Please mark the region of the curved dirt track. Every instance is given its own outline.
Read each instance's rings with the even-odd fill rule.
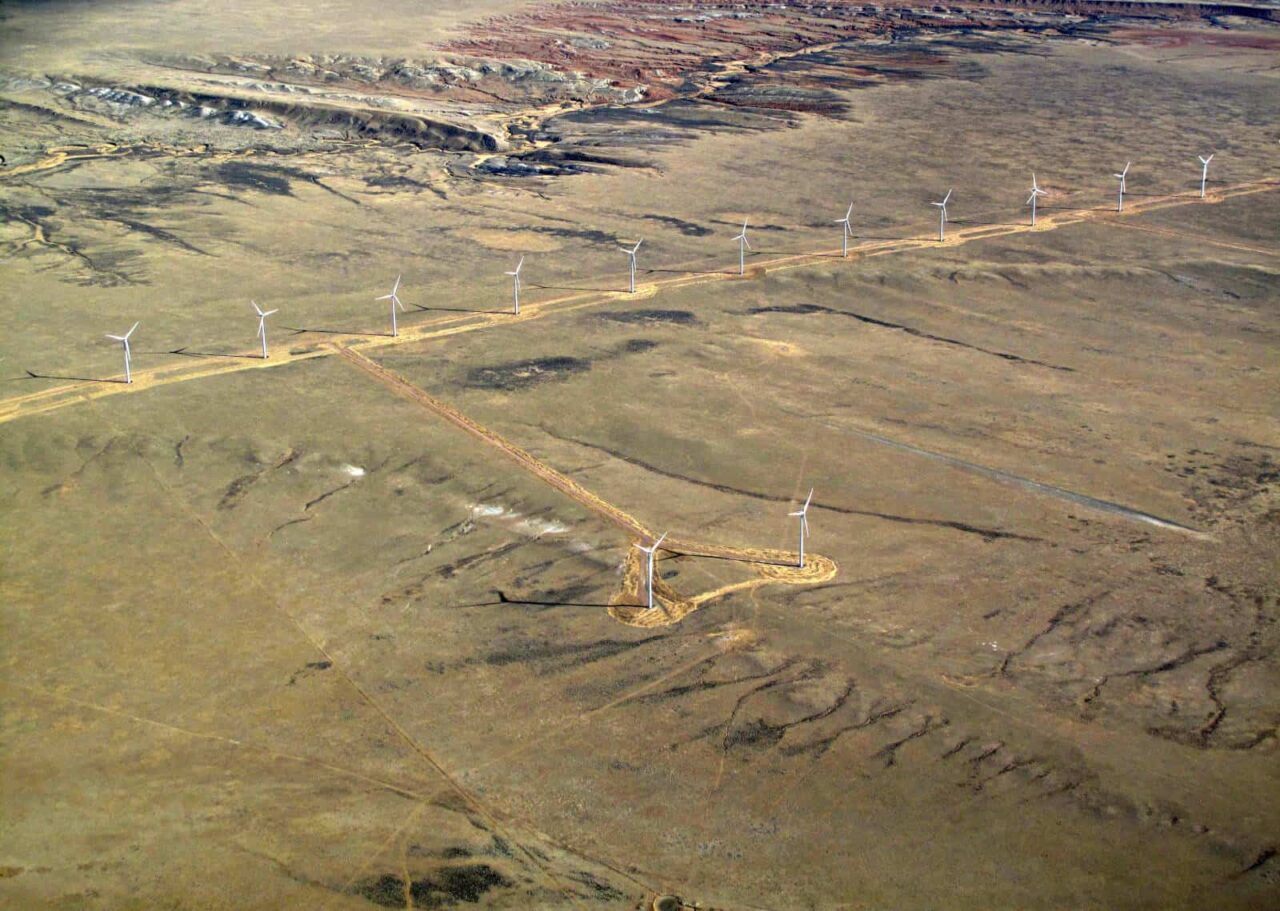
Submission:
[[[731,593],[773,583],[794,584],[816,584],[830,580],[839,571],[835,562],[821,555],[807,554],[805,567],[798,567],[798,553],[773,549],[741,548],[669,538],[663,551],[690,556],[709,556],[752,564],[757,577],[691,596],[683,595],[655,577],[655,605],[651,610],[633,603],[644,596],[637,549],[629,548],[622,584],[608,611],[618,621],[637,627],[654,627],[674,624],[703,605]],[[351,348],[339,345],[335,348],[338,355],[395,392],[457,426],[507,456],[535,477],[622,529],[637,542],[657,537],[635,518],[506,439]]]

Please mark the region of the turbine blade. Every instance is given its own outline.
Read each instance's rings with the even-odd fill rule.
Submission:
[[[809,506],[813,496],[814,488],[811,488],[807,497],[803,508],[802,509],[806,511]]]
[[[124,338],[127,340],[133,333],[140,324],[140,320],[131,327],[129,331],[125,334]]]
[[[261,314],[264,317],[269,316],[278,312],[279,312],[279,307],[265,312]]]
[[[392,295],[397,293],[401,283],[402,276],[398,275],[393,288]]]
[[[256,313],[261,316],[263,312],[253,299],[251,303]]]
[[[668,532],[665,532],[654,542],[653,547],[656,550],[661,543],[667,536]]]

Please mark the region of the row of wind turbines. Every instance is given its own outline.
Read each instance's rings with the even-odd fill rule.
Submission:
[[[397,276],[391,292],[374,299],[389,302],[391,335],[398,337],[397,309],[402,312],[406,309],[399,297],[402,276]],[[520,315],[521,274],[526,258],[523,254],[514,269],[503,273],[512,278],[512,314]],[[850,203],[845,216],[833,222],[841,227],[841,258],[847,258],[849,254],[849,241],[854,235],[851,224],[854,203]],[[638,265],[637,255],[644,239],[640,239],[634,246],[620,248],[628,257],[629,282],[628,293],[635,294]],[[129,339],[139,324],[135,323],[125,335],[106,334],[107,338],[121,342],[123,348],[125,383],[132,383]],[[257,337],[261,344],[261,358],[269,358],[265,318],[278,312],[278,308],[263,312],[255,302],[251,302],[259,319]],[[749,220],[744,219],[741,231],[732,238],[739,246],[739,275],[745,275],[745,253],[752,248],[748,238]],[[1025,204],[1030,207],[1030,226],[1036,225],[1038,199],[1049,194],[1039,187],[1036,176],[1033,171],[1030,193]],[[954,191],[950,188],[941,201],[931,203],[939,212],[939,242],[945,241],[945,233],[948,220],[948,206]],[[1132,162],[1126,162],[1124,169],[1113,175],[1119,181],[1117,212],[1123,212],[1124,198],[1127,192],[1127,175]],[[1201,165],[1199,198],[1205,198],[1209,165],[1215,155],[1198,156]]]

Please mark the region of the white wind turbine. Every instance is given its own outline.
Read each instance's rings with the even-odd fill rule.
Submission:
[[[398,332],[396,308],[398,306],[401,311],[405,310],[404,306],[398,296],[398,290],[400,286],[402,276],[398,275],[392,290],[390,294],[376,298],[377,301],[386,300],[390,301],[390,308],[392,331],[392,337],[398,336]]]
[[[646,576],[647,580],[647,607],[652,610],[654,600],[653,577],[654,570],[655,553],[661,543],[667,535],[665,531],[652,545],[647,548],[639,544],[633,545],[646,554],[647,562]]]
[[[803,568],[805,564],[805,542],[809,532],[809,528],[807,520],[807,512],[814,492],[812,487],[803,506],[799,511],[792,512],[787,515],[792,517],[796,517],[800,518],[799,535],[799,567]]]
[[[939,238],[940,242],[945,241],[945,225],[947,221],[947,205],[952,194],[953,190],[949,189],[947,194],[941,202],[935,202],[930,204],[940,209],[939,219]]]
[[[637,242],[635,246],[630,248],[623,247],[623,250],[628,254],[629,260],[630,279],[629,286],[629,293],[635,294],[636,286],[635,282],[637,269],[637,252],[643,242],[642,239]]]
[[[739,235],[737,235],[732,239],[740,241],[740,268],[739,275],[745,275],[745,251],[751,248],[747,236],[747,230],[748,226],[747,219],[744,219],[743,227]]]
[[[1213,158],[1215,154],[1211,154],[1206,158],[1202,156],[1197,156],[1202,164],[1202,174],[1200,192],[1200,197],[1205,199],[1206,191],[1207,175],[1209,163]]]
[[[267,311],[262,311],[255,301],[251,301],[259,320],[257,335],[261,341],[262,359],[268,359],[268,354],[267,335],[265,325],[265,318],[278,312],[278,308]]]
[[[129,339],[140,323],[141,322],[135,322],[128,332],[122,335],[105,334],[107,338],[121,342],[123,347],[125,379],[126,384],[131,384],[131,352]]]
[[[843,219],[835,220],[835,223],[843,226],[842,231],[842,257],[848,257],[848,240],[852,235],[850,222],[853,204],[852,201]]]
[[[525,257],[522,255],[515,269],[504,273],[513,277],[513,314],[518,315],[520,311],[520,298],[519,298],[521,283],[520,273],[522,268]]]
[[[1039,188],[1036,179],[1034,172],[1032,185],[1027,203],[1031,208],[1030,224],[1034,227],[1036,223],[1037,197],[1047,195],[1046,192]]]
[[[1123,212],[1123,201],[1127,186],[1126,181],[1127,175],[1131,162],[1127,162],[1122,172],[1112,175],[1119,180],[1119,191],[1117,212]]]

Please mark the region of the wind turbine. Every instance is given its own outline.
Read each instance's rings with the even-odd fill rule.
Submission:
[[[732,239],[740,241],[740,268],[739,275],[745,275],[745,251],[751,248],[747,236],[747,228],[748,226],[747,219],[744,219],[742,230],[739,235],[737,235]]]
[[[667,535],[665,531],[652,545],[647,548],[639,544],[633,545],[638,549],[645,553],[647,558],[647,600],[648,608],[652,609],[654,600],[653,579],[655,557],[655,553],[661,543]]]
[[[1202,156],[1197,156],[1202,164],[1202,175],[1200,191],[1200,197],[1205,198],[1206,192],[1207,174],[1209,163],[1215,155],[1211,154],[1206,158]]]
[[[629,293],[635,294],[636,288],[635,281],[637,269],[637,252],[643,242],[642,238],[633,248],[623,248],[629,257],[629,266],[630,274]]]
[[[792,512],[787,515],[794,517],[800,518],[799,536],[799,567],[803,568],[805,564],[805,541],[809,533],[809,527],[807,521],[807,512],[814,492],[812,487],[803,506],[799,511]]]
[[[390,301],[390,307],[392,330],[392,337],[398,336],[398,330],[396,312],[397,305],[402,312],[405,309],[403,304],[398,297],[398,290],[400,286],[402,276],[398,275],[391,293],[377,298],[378,301],[385,300]]]
[[[265,318],[278,312],[278,308],[267,311],[262,311],[256,303],[256,300],[251,302],[259,318],[259,323],[257,335],[261,340],[262,357],[264,360],[268,358],[268,352],[267,337],[265,325]]]
[[[525,257],[522,255],[516,267],[513,271],[507,271],[505,274],[513,277],[513,313],[518,316],[520,305],[519,294],[521,285],[520,272],[522,268]]]
[[[1118,205],[1117,212],[1123,212],[1123,201],[1126,190],[1126,178],[1131,162],[1127,162],[1122,172],[1112,175],[1119,180],[1119,190]]]
[[[953,190],[949,189],[947,194],[941,202],[932,203],[932,205],[940,209],[939,236],[940,243],[945,240],[945,225],[947,221],[947,211],[946,207],[952,194]]]
[[[123,347],[124,357],[125,381],[127,384],[131,384],[131,353],[129,339],[140,323],[136,322],[124,335],[118,335],[106,334],[107,338],[121,342]]]
[[[1037,197],[1047,195],[1046,192],[1039,188],[1036,179],[1034,172],[1032,185],[1027,203],[1031,208],[1031,215],[1030,224],[1034,227],[1036,223],[1036,219]]]
[[[853,205],[852,201],[844,217],[833,223],[843,225],[842,234],[842,257],[848,257],[848,241],[852,234],[850,225],[850,221]]]

